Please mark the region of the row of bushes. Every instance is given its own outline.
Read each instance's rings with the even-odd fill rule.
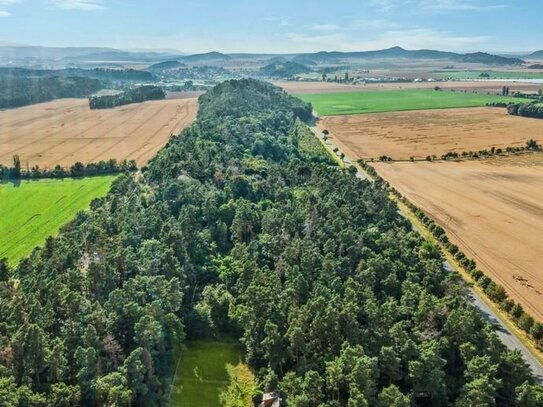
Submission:
[[[146,85],[144,86],[136,87],[115,95],[93,96],[89,98],[89,103],[90,109],[106,109],[128,104],[139,103],[149,100],[160,100],[165,99],[166,95],[163,89],[157,86],[151,85]]]
[[[443,160],[456,159],[460,157],[465,158],[471,158],[488,157],[496,155],[500,155],[504,153],[509,153],[509,154],[522,152],[527,151],[540,151],[541,147],[535,139],[531,139],[526,142],[525,146],[516,147],[512,146],[506,147],[505,149],[493,147],[489,149],[485,149],[477,151],[464,151],[460,154],[456,152],[448,152],[442,155],[441,158]]]
[[[480,270],[478,269],[475,261],[467,257],[458,246],[449,241],[448,237],[444,229],[428,216],[422,210],[412,203],[398,191],[392,187],[383,179],[378,175],[374,168],[362,160],[357,161],[365,171],[370,175],[384,188],[409,208],[441,244],[470,275],[479,287],[481,287],[489,299],[496,303],[500,309],[506,312],[514,323],[519,328],[529,335],[535,342],[539,350],[543,350],[543,323],[535,321],[533,317],[526,312],[520,304],[509,298],[507,293],[504,287],[494,282]]]
[[[540,151],[541,147],[534,138],[527,141],[525,146],[516,147],[512,146],[506,147],[505,149],[493,147],[489,149],[484,149],[477,151],[464,151],[460,153],[456,152],[447,152],[441,155],[441,160],[454,160],[460,158],[472,158],[489,157],[506,153],[510,154],[528,151]],[[397,161],[386,155],[382,155],[378,157],[380,162],[386,162]],[[429,162],[437,160],[437,155],[429,155],[424,159]],[[411,156],[409,161],[413,162],[415,161],[415,157]],[[372,157],[369,162],[375,162]],[[333,151],[337,153],[338,150]]]
[[[15,155],[13,158],[13,166],[11,167],[0,165],[0,179],[31,179],[54,178],[79,177],[114,174],[125,172],[133,172],[137,170],[137,166],[134,160],[125,160],[118,162],[114,158],[107,161],[102,160],[96,163],[85,164],[78,162],[69,167],[65,168],[58,165],[51,169],[41,169],[37,165],[24,171],[21,167],[19,156]]]

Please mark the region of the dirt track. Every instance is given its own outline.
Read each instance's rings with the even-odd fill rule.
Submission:
[[[363,84],[357,85],[326,82],[307,82],[285,81],[278,81],[273,83],[283,88],[289,93],[296,94],[325,93],[348,92],[401,89],[430,89],[438,86],[444,89],[448,89],[465,90],[470,92],[487,93],[496,93],[501,91],[504,86],[510,86],[510,92],[520,91],[521,92],[536,92],[543,87],[543,84],[524,83],[508,81],[494,81],[490,82],[474,81],[460,81],[408,83],[385,83]]]
[[[86,99],[63,99],[55,101],[20,108],[0,111],[0,164],[11,165],[13,154],[19,154],[23,168],[38,165],[42,168],[50,168],[56,165],[69,166],[78,161],[85,163],[114,158],[118,160],[135,159],[139,166],[145,165],[150,158],[166,143],[171,134],[175,134],[188,125],[195,118],[197,111],[197,99],[178,99],[148,102],[123,106],[114,109],[90,110]]]
[[[424,158],[428,155],[435,155],[439,157],[444,153],[450,151],[477,151],[482,149],[499,148],[510,146],[522,146],[531,137],[543,143],[543,120],[508,115],[504,108],[464,108],[457,109],[428,110],[324,117],[319,122],[319,127],[330,131],[334,142],[350,157],[354,159],[363,158],[367,160],[384,155],[397,159]]]
[[[476,260],[479,268],[505,287],[510,296],[519,303],[539,321],[543,321],[543,226],[543,153],[465,162],[411,163],[373,164],[380,174],[411,201],[423,209],[446,230],[451,240],[456,244],[470,257]]]

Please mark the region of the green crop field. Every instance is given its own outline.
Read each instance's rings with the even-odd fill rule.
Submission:
[[[421,89],[413,90],[395,90],[358,92],[307,94],[296,95],[303,100],[311,103],[318,114],[323,116],[334,115],[342,115],[396,111],[431,109],[473,107],[485,106],[488,102],[519,102],[523,99],[481,94]]]
[[[186,349],[181,356],[174,380],[170,403],[170,407],[190,407],[194,406],[205,407],[215,407],[219,405],[219,392],[228,385],[228,375],[225,367],[227,363],[235,365],[240,361],[241,355],[239,347],[234,342],[202,341],[190,341],[185,344]]]
[[[0,184],[0,212],[2,219],[0,223],[0,258],[7,257],[9,262],[13,264],[31,252],[33,248],[42,244],[48,236],[56,234],[61,227],[74,217],[77,212],[87,208],[93,199],[106,194],[116,176],[105,176],[79,179],[51,179],[32,181],[22,181],[18,184],[8,183]]]
[[[480,79],[501,79],[508,80],[521,79],[525,80],[536,79],[543,79],[543,72],[532,72],[512,71],[508,72],[500,71],[452,71],[448,72],[436,72],[436,77],[440,79],[453,79],[457,80]],[[490,76],[481,77],[482,72]]]

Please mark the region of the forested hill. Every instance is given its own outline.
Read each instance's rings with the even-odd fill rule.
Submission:
[[[258,377],[262,390],[279,388],[289,407],[322,406],[542,406],[543,397],[518,353],[508,352],[479,314],[466,302],[466,290],[455,277],[442,269],[440,254],[416,235],[383,192],[333,164],[318,142],[297,119],[308,117],[312,108],[269,84],[251,80],[225,82],[201,97],[198,120],[159,152],[142,177],[120,176],[107,196],[94,202],[90,212],[82,213],[56,237],[13,270],[0,266],[0,405],[15,406],[159,406],[166,401],[177,352],[185,338],[234,336],[245,346],[247,361]]]
[[[0,74],[0,109],[19,107],[52,100],[59,98],[68,98],[73,97],[78,98],[85,97],[101,89],[102,85],[99,80],[80,77],[5,77]]]

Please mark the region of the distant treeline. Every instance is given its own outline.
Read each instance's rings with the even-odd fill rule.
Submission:
[[[29,77],[7,76],[0,76],[0,108],[11,108],[49,101],[60,98],[76,98],[85,97],[90,94],[99,90],[102,86],[99,80],[79,77],[67,77],[63,78],[55,77]]]
[[[507,106],[507,110],[509,114],[519,116],[535,118],[543,118],[543,104],[527,103],[519,103],[515,104],[511,104]]]
[[[160,100],[165,99],[166,95],[162,88],[152,85],[146,85],[130,89],[122,93],[116,95],[96,96],[89,97],[89,105],[91,109],[106,109],[133,103],[138,103],[150,100]]]
[[[93,69],[71,68],[57,70],[37,69],[15,68],[0,68],[0,77],[15,77],[26,78],[30,77],[34,78],[41,77],[77,77],[95,79],[103,81],[118,82],[141,81],[153,81],[157,78],[149,72],[140,70],[128,69],[95,68]]]
[[[130,86],[135,82],[151,82],[157,79],[149,72],[130,69],[108,69],[104,68],[88,69],[73,68],[58,70],[46,70],[15,68],[0,68],[0,108],[14,108],[61,98],[84,98],[107,86],[123,87]]]
[[[155,81],[156,77],[151,73],[143,70],[127,69],[114,69],[106,68],[84,69],[72,68],[59,71],[62,75],[79,76],[97,79],[102,81],[125,82],[135,81],[142,82],[148,82]]]
[[[519,116],[535,118],[543,118],[543,91],[539,90],[538,94],[530,93],[526,93],[516,92],[512,95],[517,98],[528,99],[532,102],[511,103],[505,102],[498,102],[488,103],[487,106],[496,107],[505,107],[510,115],[514,115]]]
[[[21,168],[20,156],[16,155],[13,158],[13,167],[4,166],[0,164],[0,179],[31,179],[54,178],[79,177],[102,175],[111,174],[116,174],[126,172],[133,172],[137,170],[137,166],[134,160],[125,160],[118,162],[114,158],[107,161],[103,160],[95,163],[84,164],[78,161],[67,169],[58,165],[51,169],[41,169],[37,165],[29,169],[25,170]]]
[[[536,140],[530,139],[526,141],[525,146],[509,146],[504,149],[500,148],[492,147],[489,149],[484,149],[477,151],[463,151],[460,153],[451,151],[444,153],[441,157],[442,160],[446,160],[462,158],[472,158],[489,157],[497,155],[501,155],[505,153],[511,154],[529,151],[541,151],[541,147]],[[428,156],[426,160],[431,161]]]

